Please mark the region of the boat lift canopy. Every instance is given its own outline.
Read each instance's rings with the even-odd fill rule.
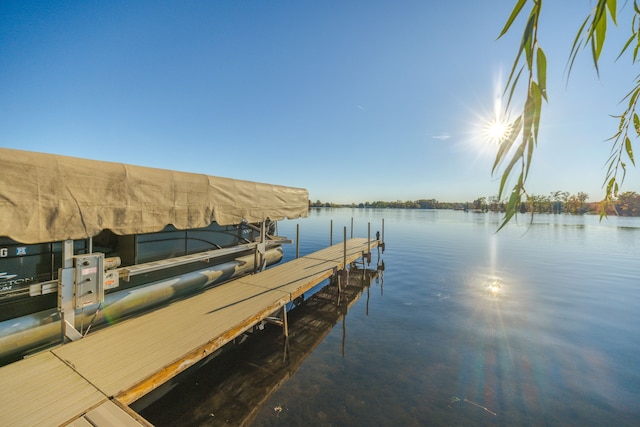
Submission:
[[[121,235],[157,232],[169,225],[182,229],[205,227],[215,221],[221,225],[239,224],[245,221],[254,223],[266,220],[294,219],[308,215],[308,192],[304,189],[146,167],[10,149],[0,148],[0,235],[27,244],[80,239],[92,237],[106,229]]]

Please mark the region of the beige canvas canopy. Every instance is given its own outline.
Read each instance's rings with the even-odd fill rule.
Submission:
[[[306,217],[308,212],[308,191],[303,189],[203,175],[47,154],[0,148],[0,235],[27,244],[93,237],[106,228],[117,234],[134,234],[156,232],[171,224],[180,230],[207,226],[214,221],[221,225],[239,224],[243,221],[260,222],[266,219],[277,220],[288,218]]]

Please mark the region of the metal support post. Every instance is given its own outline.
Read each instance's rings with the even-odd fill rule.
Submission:
[[[351,219],[351,225],[350,238],[353,238],[353,227],[354,221],[352,216]]]
[[[371,231],[370,222],[368,222],[368,232],[367,251],[366,257],[367,259],[367,265],[370,265],[371,261],[371,252],[370,248],[371,242]]]
[[[256,246],[256,250],[254,260],[254,273],[257,271],[263,271],[266,266],[266,219],[261,223],[260,232],[260,236],[258,245]]]
[[[343,236],[344,236],[343,243],[343,269],[339,273],[339,293],[348,286],[348,281],[347,258],[347,241],[346,237],[347,229],[345,225]]]
[[[284,347],[283,362],[286,362],[285,363],[289,361],[289,344],[288,323],[286,305],[286,303],[283,307],[283,329]]]
[[[343,251],[343,267],[345,271],[347,266],[347,260],[346,262],[347,257],[347,248],[346,229],[346,225],[344,228],[344,232]]]
[[[61,327],[62,341],[66,337],[73,341],[83,337],[75,328],[74,284],[73,247],[73,240],[67,240],[63,242],[62,251],[62,267],[59,271],[58,276],[58,308],[61,319]]]
[[[332,246],[333,229],[333,220],[330,220],[330,246]]]
[[[295,258],[298,259],[299,257],[299,224],[296,224],[296,252]]]

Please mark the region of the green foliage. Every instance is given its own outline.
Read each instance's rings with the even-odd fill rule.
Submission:
[[[640,216],[640,195],[634,192],[624,192],[619,195],[615,203],[615,207],[617,215],[630,216]]]
[[[546,85],[547,67],[546,57],[538,42],[538,23],[542,7],[542,0],[517,0],[498,38],[500,38],[509,32],[517,18],[530,6],[530,11],[523,32],[522,37],[504,93],[507,98],[507,111],[511,108],[514,95],[519,87],[520,79],[523,71],[527,77],[525,91],[526,95],[521,114],[512,122],[512,134],[500,144],[491,172],[496,173],[498,166],[506,162],[500,181],[499,198],[506,192],[508,182],[515,179],[515,183],[511,188],[504,217],[499,229],[505,226],[517,212],[526,193],[525,186],[534,151],[537,144],[543,100],[547,101]],[[603,186],[605,190],[605,203],[601,204],[601,218],[606,214],[606,205],[615,201],[626,174],[626,160],[635,166],[632,139],[640,137],[640,119],[637,113],[638,102],[640,101],[640,75],[634,83],[633,89],[622,99],[628,101],[625,111],[617,117],[619,121],[618,130],[610,139],[612,146],[610,155],[607,161],[607,171]],[[599,61],[605,43],[609,21],[617,26],[617,0],[597,0],[596,6],[585,19],[579,29],[573,42],[568,60],[568,76],[570,74],[578,53],[589,47],[596,71],[599,75]],[[631,27],[631,35],[621,50],[619,57],[633,45],[632,63],[637,63],[640,46],[640,9],[638,0],[634,0]]]
[[[328,208],[369,208],[384,209],[388,208],[399,209],[439,209],[470,210],[477,212],[498,212],[505,213],[507,204],[496,196],[488,197],[481,196],[472,202],[440,202],[435,199],[421,199],[413,201],[377,201],[371,202],[338,204],[319,201],[313,202],[309,200],[309,207]],[[517,204],[517,211],[523,213],[529,212],[534,213],[557,213],[582,214],[598,210],[597,204],[587,204],[588,196],[584,191],[571,196],[569,192],[555,191],[548,196],[531,194],[527,194],[525,200]],[[640,196],[627,192],[624,201],[621,196],[614,207],[626,215],[640,215]],[[638,206],[632,209],[627,206]]]
[[[542,0],[532,0],[531,5],[531,10],[524,29],[519,49],[508,79],[505,89],[505,96],[508,92],[506,108],[510,109],[513,97],[519,84],[523,71],[527,77],[526,86],[526,96],[522,112],[514,120],[511,124],[512,131],[508,138],[501,142],[491,173],[496,173],[497,168],[504,162],[508,162],[501,176],[498,198],[502,199],[507,190],[507,184],[512,175],[517,175],[516,182],[511,188],[503,221],[498,229],[505,226],[518,211],[523,197],[526,193],[525,185],[538,136],[542,105],[542,100],[547,100],[546,88],[547,62],[546,57],[538,42],[538,25],[542,4]],[[524,6],[529,2],[525,0],[518,0],[501,33],[499,38],[508,32],[518,16],[525,10]]]

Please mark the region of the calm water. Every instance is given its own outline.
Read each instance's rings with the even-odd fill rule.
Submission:
[[[366,237],[368,220],[374,235],[384,217],[386,242],[384,284],[372,289],[367,312],[363,298],[348,312],[346,346],[342,356],[342,328],[336,327],[293,376],[265,404],[253,426],[298,425],[503,425],[636,425],[640,411],[640,219],[614,217],[600,223],[596,216],[536,216],[531,226],[524,218],[495,235],[500,216],[449,211],[324,209],[312,211],[306,220],[280,222],[280,234],[295,237],[295,223],[300,223],[301,254],[328,244],[330,222],[333,218],[334,242],[342,240],[343,230],[354,219],[354,235]]]
[[[384,217],[387,251],[382,255],[386,268],[382,277],[353,306],[283,385],[266,400],[252,426],[320,425],[325,426],[440,426],[637,425],[640,403],[640,219],[614,218],[599,223],[597,216],[536,216],[532,225],[521,218],[496,235],[500,216],[449,211],[405,210],[323,209],[311,211],[308,219],[280,222],[279,233],[295,239],[295,224],[300,224],[301,255],[328,246],[330,223],[333,219],[333,244],[342,241],[343,225],[349,228],[354,217],[354,236],[366,236],[368,221],[374,236]],[[285,260],[294,257],[295,246],[286,247]],[[211,415],[210,422],[198,421],[199,425],[221,423]]]

